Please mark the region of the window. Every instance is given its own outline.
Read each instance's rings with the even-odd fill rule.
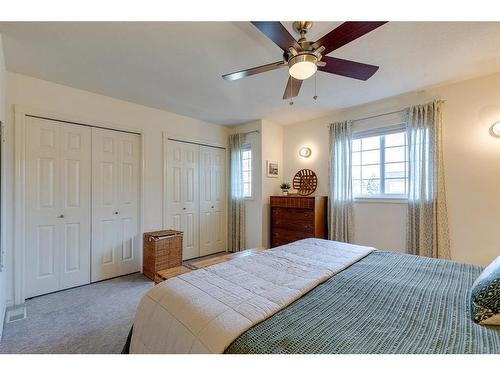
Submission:
[[[353,196],[358,197],[395,198],[406,198],[408,191],[408,150],[405,130],[404,132],[400,127],[398,130],[390,129],[380,129],[375,132],[362,133],[354,134],[352,145],[352,174]]]
[[[243,192],[243,198],[252,198],[252,151],[250,145],[245,145],[242,149],[242,170]]]

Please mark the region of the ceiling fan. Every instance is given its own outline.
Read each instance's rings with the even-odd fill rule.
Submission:
[[[260,66],[223,75],[224,80],[234,80],[288,66],[290,76],[282,99],[288,99],[298,96],[302,81],[312,76],[318,70],[329,73],[366,81],[378,70],[378,66],[332,57],[325,56],[335,50],[387,23],[387,21],[377,22],[345,22],[315,42],[306,40],[306,33],[312,26],[313,22],[309,21],[293,22],[293,28],[301,37],[296,41],[279,21],[271,22],[254,21],[250,22],[283,50],[283,60]]]

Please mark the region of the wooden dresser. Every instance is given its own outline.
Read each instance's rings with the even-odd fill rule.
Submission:
[[[270,196],[271,220],[271,247],[275,247],[306,238],[314,237],[317,238],[327,238],[327,201],[328,197],[324,196]]]

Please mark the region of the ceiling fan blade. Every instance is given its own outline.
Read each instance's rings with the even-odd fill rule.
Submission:
[[[349,21],[342,24],[321,38],[313,44],[313,48],[315,49],[321,46],[325,46],[325,50],[321,53],[325,55],[362,36],[387,23],[389,21],[371,22]]]
[[[294,78],[290,75],[289,77],[285,91],[283,97],[284,100],[292,98],[298,96],[300,89],[301,86],[303,81],[302,80],[298,80]]]
[[[292,46],[299,51],[301,48],[297,41],[293,37],[280,22],[276,21],[271,22],[257,21],[250,22],[256,27],[276,44],[284,51],[288,51],[288,48]]]
[[[226,74],[221,77],[226,80],[235,80],[250,76],[261,73],[273,70],[285,65],[283,61],[276,62],[260,66],[244,70]]]
[[[377,66],[371,65],[348,60],[341,59],[327,56],[323,56],[321,61],[327,62],[325,67],[318,66],[318,70],[334,74],[348,77],[356,79],[365,81],[375,74],[375,72],[380,68]]]

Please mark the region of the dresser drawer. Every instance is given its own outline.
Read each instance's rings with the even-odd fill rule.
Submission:
[[[271,213],[271,221],[273,227],[286,229],[310,233],[314,233],[314,212],[310,210],[298,209],[293,209],[279,208],[273,207]]]
[[[306,209],[314,209],[315,205],[315,197],[288,196],[270,196],[270,203],[271,207],[299,208]]]
[[[278,219],[286,219],[292,221],[313,221],[314,217],[314,211],[308,209],[290,208],[272,207],[272,212],[273,218]]]
[[[280,228],[273,228],[272,237],[272,247],[280,246],[281,245],[286,244],[302,239],[314,237],[313,233],[301,232],[292,230],[288,230]]]

